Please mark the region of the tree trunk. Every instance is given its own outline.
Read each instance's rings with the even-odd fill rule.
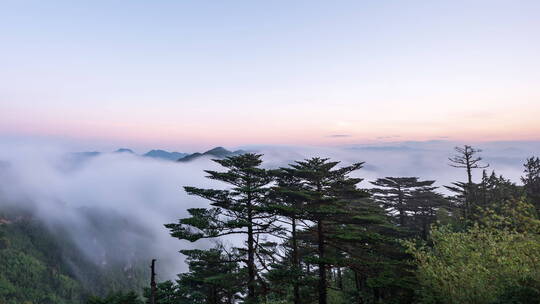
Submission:
[[[406,214],[404,208],[405,210],[403,199],[403,193],[400,186],[398,184],[398,203],[399,207],[398,208],[400,216],[399,217],[400,226],[403,227],[405,226],[405,218]]]
[[[325,252],[323,226],[323,221],[319,219],[318,224],[318,252],[320,261],[319,262],[319,304],[327,304],[327,291],[326,287],[327,283],[326,274],[326,265],[324,261],[325,256]]]
[[[292,221],[292,242],[293,250],[292,254],[294,271],[295,275],[293,289],[294,300],[294,304],[300,304],[299,282],[299,278],[298,274],[300,270],[300,268],[298,256],[298,249],[296,233],[296,220],[293,216]]]
[[[471,211],[472,191],[472,170],[470,162],[470,157],[466,157],[466,165],[467,175],[468,179],[467,192],[465,196],[465,209],[466,207],[465,218],[469,219]]]
[[[253,223],[251,207],[251,203],[249,201],[248,204],[248,242],[247,240],[248,246],[248,301],[249,299],[251,304],[255,299],[255,253],[254,242],[253,227]]]
[[[358,274],[356,270],[353,270],[354,272],[355,285],[357,294],[357,300],[358,304],[363,304],[363,301],[361,295],[361,286]]]
[[[338,267],[337,270],[337,284],[339,289],[342,290],[343,290],[343,283],[342,272],[341,267]]]
[[[211,294],[212,292],[212,298],[210,302],[212,304],[218,304],[218,300],[217,291],[215,286],[212,286],[211,289],[212,289]]]
[[[378,303],[380,302],[380,298],[379,289],[375,287],[372,289],[373,293],[374,303]]]
[[[467,172],[468,180],[468,184],[471,185],[472,183],[472,170],[471,166],[469,162],[469,160],[467,160],[466,168]]]
[[[157,289],[155,279],[155,264],[156,260],[154,259],[152,259],[151,264],[151,281],[150,285],[151,287],[150,298],[149,300],[150,304],[156,304],[156,297]]]

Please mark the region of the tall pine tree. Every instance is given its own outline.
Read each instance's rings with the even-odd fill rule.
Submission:
[[[325,158],[316,158],[300,161],[293,164],[286,170],[295,176],[301,179],[303,192],[306,196],[306,201],[303,215],[306,220],[314,224],[310,230],[315,236],[318,270],[319,283],[318,284],[318,296],[319,304],[326,304],[328,296],[327,291],[327,274],[328,266],[330,261],[326,255],[328,238],[334,228],[341,223],[346,223],[348,212],[346,208],[352,197],[356,199],[368,195],[355,186],[362,180],[359,178],[352,178],[347,175],[363,167],[361,162],[335,169],[339,162],[332,162]]]
[[[303,180],[294,174],[296,171],[289,168],[283,168],[272,172],[275,177],[276,185],[272,188],[271,197],[271,207],[284,223],[283,230],[289,230],[287,241],[290,244],[285,244],[285,248],[290,249],[290,267],[288,273],[291,277],[287,278],[288,282],[292,282],[293,288],[293,304],[300,304],[301,268],[299,254],[299,246],[298,231],[304,217],[304,208],[309,197],[308,193],[304,190]]]
[[[247,259],[244,261],[247,267],[248,276],[247,283],[247,302],[256,303],[256,283],[257,271],[256,254],[260,247],[258,241],[261,237],[275,229],[266,202],[269,189],[268,185],[272,181],[272,177],[265,169],[261,168],[261,155],[249,153],[223,159],[213,160],[228,169],[224,172],[208,171],[208,178],[224,182],[230,185],[229,189],[222,190],[214,189],[204,189],[192,187],[184,187],[186,192],[209,200],[214,208],[194,208],[187,210],[192,217],[181,219],[176,223],[164,225],[170,230],[172,236],[181,239],[196,241],[202,238],[215,238],[228,235],[245,235],[245,247],[238,249],[246,253]]]
[[[374,195],[375,200],[383,206],[398,219],[397,222],[401,227],[405,227],[409,215],[413,210],[413,197],[419,194],[433,191],[437,187],[433,187],[434,181],[421,181],[416,177],[384,177],[370,183],[378,187],[371,190]]]

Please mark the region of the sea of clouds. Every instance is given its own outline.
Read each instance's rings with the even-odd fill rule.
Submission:
[[[219,166],[206,157],[190,162],[175,162],[144,157],[128,153],[104,153],[91,157],[74,157],[71,150],[54,145],[0,142],[0,206],[14,206],[29,210],[52,229],[62,228],[91,260],[98,264],[118,262],[130,263],[137,260],[157,258],[159,262],[161,279],[170,278],[187,269],[178,250],[188,248],[205,248],[213,245],[208,240],[193,244],[171,238],[163,224],[172,222],[187,215],[187,208],[208,206],[208,202],[186,194],[181,186],[222,188],[226,185],[206,179],[203,169],[219,170]],[[370,187],[369,181],[386,176],[418,176],[423,179],[435,179],[438,186],[447,185],[454,181],[465,179],[465,171],[448,166],[448,159],[453,153],[453,147],[462,143],[442,141],[408,142],[338,147],[251,146],[239,147],[264,154],[265,166],[271,168],[285,166],[293,161],[315,156],[326,157],[340,161],[344,164],[361,161],[366,165],[354,175],[365,178],[360,187]],[[540,142],[494,142],[475,144],[483,150],[484,161],[490,164],[490,169],[518,183],[523,170],[522,165],[527,157],[540,154]],[[475,179],[480,178],[481,172],[475,172]]]

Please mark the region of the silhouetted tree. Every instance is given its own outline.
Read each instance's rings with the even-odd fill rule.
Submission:
[[[528,199],[535,207],[538,213],[540,214],[540,157],[529,157],[524,165],[524,171],[525,175],[521,179],[524,185],[525,192]]]
[[[226,253],[223,247],[219,247],[208,250],[180,250],[186,257],[186,261],[189,267],[189,272],[185,273],[179,275],[178,284],[178,293],[183,301],[190,304],[234,304],[237,296],[242,292],[245,278],[244,273],[239,269],[237,255]]]
[[[487,168],[490,164],[481,164],[482,158],[477,154],[483,151],[468,145],[464,145],[463,147],[455,147],[455,151],[457,154],[449,158],[450,166],[457,168],[463,168],[466,170],[467,178],[467,184],[454,184],[463,189],[463,210],[465,219],[469,219],[471,212],[472,204],[475,200],[474,193],[474,185],[472,175],[472,170],[475,169]]]
[[[374,195],[375,200],[383,206],[398,218],[398,222],[401,227],[405,227],[408,213],[413,211],[412,203],[414,194],[420,195],[420,194],[424,195],[428,192],[433,191],[437,187],[433,187],[434,181],[421,181],[416,177],[388,177],[384,178],[380,178],[370,183],[378,187],[371,190]]]
[[[246,252],[247,258],[245,262],[248,270],[247,291],[248,302],[256,302],[256,283],[257,271],[256,254],[258,249],[257,244],[258,239],[268,233],[279,230],[273,224],[266,201],[269,189],[268,185],[272,180],[272,176],[264,169],[260,167],[262,162],[261,155],[248,153],[214,161],[226,168],[226,172],[204,171],[209,174],[208,178],[224,182],[231,185],[230,189],[221,190],[213,189],[204,189],[192,187],[184,187],[187,193],[210,200],[213,208],[197,208],[187,209],[192,217],[181,219],[176,223],[165,225],[174,237],[191,241],[196,241],[202,238],[214,238],[229,235],[244,235],[246,239],[246,247],[240,249]]]
[[[501,204],[503,204],[508,201],[519,198],[522,194],[521,189],[516,184],[500,175],[498,177],[494,170],[489,176],[484,170],[483,174],[482,181],[478,189],[481,195],[482,207],[495,209],[499,208]]]
[[[446,210],[450,209],[450,202],[441,194],[434,191],[435,187],[429,187],[425,188],[420,188],[413,191],[407,203],[407,208],[411,214],[410,219],[411,219],[408,227],[421,236],[425,240],[427,241],[431,225],[437,221],[439,212],[442,209]]]
[[[288,282],[292,281],[293,289],[293,304],[300,304],[300,283],[301,269],[299,257],[298,238],[297,232],[300,222],[303,218],[304,208],[309,196],[304,190],[302,179],[295,175],[295,169],[289,168],[284,168],[272,171],[277,184],[272,188],[271,196],[272,202],[271,207],[285,224],[284,229],[289,230],[289,236],[288,240],[289,244],[283,247],[290,249],[290,262],[291,266],[288,272],[289,277],[287,278]],[[288,267],[281,267],[282,273]]]
[[[479,156],[476,155],[483,150],[474,148],[468,145],[464,145],[463,147],[454,147],[457,154],[449,158],[450,162],[450,166],[457,168],[462,168],[466,169],[467,175],[467,182],[472,185],[472,170],[474,169],[485,168],[489,167],[489,163],[484,165],[480,163],[483,159]]]
[[[356,163],[352,165],[335,169],[339,162],[331,162],[327,159],[323,158],[314,158],[303,161],[299,161],[290,165],[289,171],[295,176],[301,179],[303,190],[307,198],[306,202],[304,215],[305,219],[315,223],[311,229],[316,237],[315,240],[317,247],[317,258],[319,282],[318,286],[319,304],[327,304],[327,266],[329,262],[326,256],[326,252],[327,238],[331,232],[331,229],[340,223],[346,223],[348,219],[346,207],[352,197],[356,199],[367,196],[367,193],[357,188],[356,185],[361,179],[348,177],[348,174],[361,168],[363,163]]]

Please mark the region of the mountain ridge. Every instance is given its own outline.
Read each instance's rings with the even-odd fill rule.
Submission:
[[[143,154],[139,154],[128,148],[121,148],[109,153],[121,153],[130,154],[142,157],[146,157],[155,159],[159,159],[178,162],[186,162],[206,156],[219,159],[243,154],[248,152],[244,150],[237,150],[231,151],[221,146],[218,146],[204,152],[184,153],[186,152],[169,151],[161,149],[153,149]],[[101,155],[106,154],[105,152],[93,151],[89,152],[74,152],[69,154],[74,160],[78,160],[80,161],[88,159]]]
[[[157,149],[153,149],[142,155],[144,157],[148,157],[168,160],[175,161],[188,155],[190,155],[188,153],[178,152],[175,151],[171,152],[165,150]]]
[[[239,155],[247,153],[246,151],[242,150],[240,150],[230,151],[220,146],[219,146],[202,153],[198,152],[190,154],[184,157],[177,160],[179,162],[186,162],[191,161],[198,158],[208,156],[220,159],[228,157],[233,156]]]

